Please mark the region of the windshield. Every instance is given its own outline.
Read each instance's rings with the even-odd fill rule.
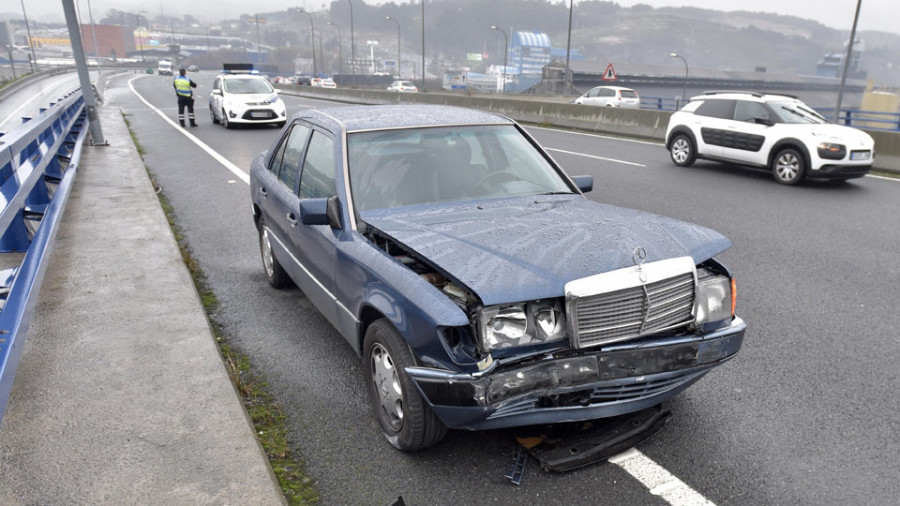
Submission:
[[[263,78],[239,78],[235,79],[224,79],[224,88],[226,92],[237,94],[260,94],[273,93],[273,89],[269,83]]]
[[[791,101],[783,102],[769,102],[769,105],[774,111],[782,123],[806,124],[822,124],[827,122],[822,116],[801,102]]]
[[[545,157],[512,125],[492,125],[406,129],[353,133],[348,136],[350,182],[355,206],[361,212],[369,210],[427,203],[460,201],[464,200],[553,193],[573,193],[572,189]]]

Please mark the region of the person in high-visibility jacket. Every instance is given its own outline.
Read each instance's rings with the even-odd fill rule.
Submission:
[[[184,68],[179,68],[179,75],[174,78],[173,86],[176,92],[178,99],[178,112],[179,122],[182,127],[185,127],[184,108],[188,108],[188,115],[190,126],[195,127],[196,125],[194,113],[194,102],[192,89],[198,85],[188,77]]]

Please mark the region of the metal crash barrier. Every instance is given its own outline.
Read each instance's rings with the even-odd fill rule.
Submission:
[[[40,112],[39,116],[23,120],[23,124],[11,131],[0,135],[0,422],[5,412],[17,367],[54,241],[73,182],[85,138],[89,130],[81,90],[75,90]]]

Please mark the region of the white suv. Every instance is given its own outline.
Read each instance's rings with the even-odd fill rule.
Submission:
[[[862,177],[870,171],[874,157],[874,142],[871,136],[860,130],[830,123],[803,102],[792,96],[743,92],[709,92],[692,98],[686,106],[670,116],[666,136],[666,146],[674,163],[679,166],[689,166],[698,158],[771,169],[776,182],[793,185],[805,178],[841,180]]]

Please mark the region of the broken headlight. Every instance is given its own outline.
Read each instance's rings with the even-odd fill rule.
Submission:
[[[727,276],[711,274],[707,275],[702,271],[698,271],[698,282],[696,302],[696,323],[700,324],[733,318],[736,299],[736,291],[734,279]]]
[[[485,307],[477,315],[478,330],[482,351],[487,352],[498,349],[541,344],[565,338],[566,322],[564,309],[559,300],[539,300],[525,303],[500,305]]]

